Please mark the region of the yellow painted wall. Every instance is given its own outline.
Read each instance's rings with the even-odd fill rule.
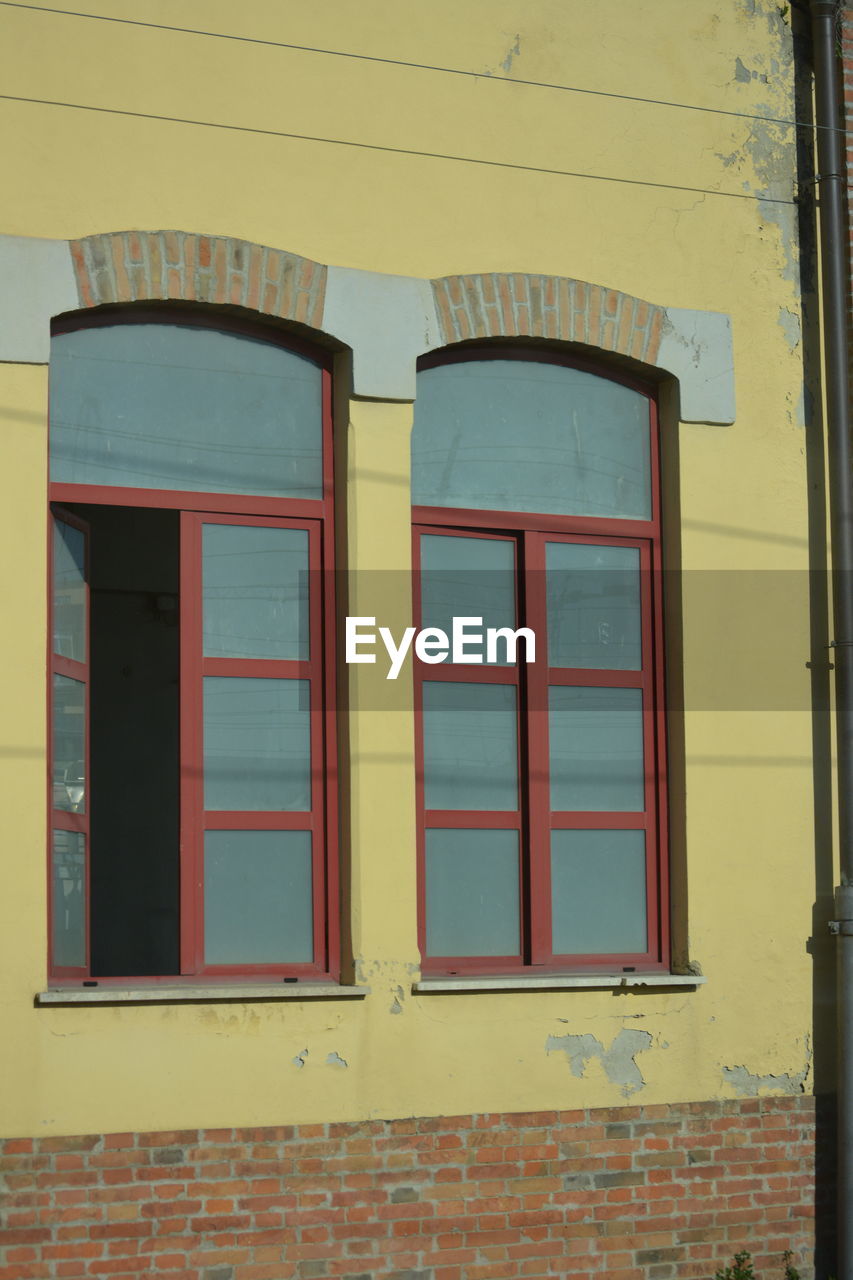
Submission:
[[[418,962],[415,922],[413,734],[404,681],[379,691],[380,667],[350,672],[353,705],[387,696],[389,707],[350,717],[352,890],[349,910],[358,979],[371,988],[366,1000],[35,1009],[33,996],[45,987],[44,724],[46,368],[0,365],[5,625],[0,633],[5,834],[0,845],[0,1001],[6,1060],[0,1129],[14,1135],[254,1124],[662,1102],[735,1096],[737,1090],[811,1090],[812,962],[806,950],[813,900],[829,874],[815,840],[804,579],[809,554],[795,207],[752,199],[757,192],[788,202],[793,194],[793,130],[718,112],[793,115],[792,34],[775,0],[724,0],[712,7],[667,0],[438,0],[426,7],[396,0],[329,0],[319,7],[275,0],[147,0],[89,0],[87,12],[472,71],[478,78],[15,8],[0,9],[0,82],[8,95],[340,140],[330,143],[0,99],[4,188],[0,233],[62,239],[116,230],[171,228],[246,238],[338,265],[424,277],[475,271],[538,271],[592,281],[670,306],[728,312],[733,322],[738,413],[731,428],[663,422],[670,467],[670,557],[684,568],[683,670],[688,709],[672,730],[684,753],[677,795],[680,917],[708,984],[695,990],[635,993],[599,991],[423,996],[410,993]],[[349,410],[347,535],[352,569],[406,569],[408,561],[408,438],[412,406],[353,401]],[[346,141],[624,179],[614,182],[341,146]],[[506,82],[507,76],[712,108],[707,113]],[[769,666],[787,693],[777,710],[750,710],[750,683]],[[559,1038],[590,1033],[603,1045],[581,1076],[573,1074]],[[640,1030],[639,1089],[614,1040]],[[351,612],[373,613],[369,574],[354,589]],[[709,598],[710,571],[743,571],[743,586],[721,573]]]

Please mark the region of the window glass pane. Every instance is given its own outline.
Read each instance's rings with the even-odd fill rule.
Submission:
[[[424,787],[426,809],[513,810],[518,809],[516,689],[509,685],[428,681],[423,684]]]
[[[643,811],[644,802],[642,690],[636,689],[553,686],[549,689],[549,717],[551,808],[555,811]]]
[[[249,811],[310,810],[311,804],[309,681],[299,680],[232,677],[204,677],[204,799],[206,811]]]
[[[615,954],[644,953],[647,947],[644,832],[632,830],[553,830],[552,835],[552,917],[554,954]]]
[[[84,329],[54,337],[51,349],[51,479],[55,482],[318,498],[322,496],[321,370],[313,361],[267,342],[208,329],[145,323]]]
[[[519,904],[518,832],[510,830],[463,830],[433,829],[426,832],[426,898],[427,952],[432,956],[484,956],[517,955],[520,949]]]
[[[53,598],[53,652],[81,663],[86,662],[86,598],[85,575],[85,534],[57,517],[54,521],[53,544],[54,561]]]
[[[313,957],[311,833],[304,831],[208,831],[205,835],[204,900],[204,951],[207,964],[262,964],[310,962]]]
[[[514,550],[514,543],[506,540],[437,535],[422,535],[420,541],[422,627],[434,627],[442,629],[452,642],[453,617],[482,617],[484,628],[516,628]],[[497,651],[500,665],[505,665],[507,653],[504,641],[499,641]],[[469,645],[470,652],[477,653],[477,646]],[[484,644],[482,657],[485,664],[486,653]]]
[[[53,682],[53,808],[76,812],[85,812],[85,729],[86,687],[82,682],[54,673]]]
[[[60,967],[84,967],[86,962],[85,913],[85,851],[84,836],[80,833],[54,830],[53,837],[52,874],[53,911],[52,930],[53,964]]]
[[[642,666],[639,548],[560,542],[546,543],[546,561],[549,664],[554,667],[637,670]]]
[[[650,422],[647,398],[623,386],[583,371],[535,361],[489,360],[448,364],[419,373],[414,415],[412,471],[413,503],[420,505],[542,512],[640,519],[651,518],[650,457]]]
[[[218,524],[203,525],[203,605],[204,651],[205,656],[292,660],[307,660],[309,653],[308,580],[308,531],[299,529]]]

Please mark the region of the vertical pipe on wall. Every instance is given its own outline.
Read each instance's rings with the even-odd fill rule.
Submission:
[[[838,0],[811,0],[817,136],[817,180],[822,268],[822,305],[828,448],[837,743],[837,782],[839,827],[840,883],[834,891],[838,955],[838,1280],[853,1280],[853,478],[851,463],[847,339],[847,294],[849,265],[845,229],[844,138],[836,47]]]

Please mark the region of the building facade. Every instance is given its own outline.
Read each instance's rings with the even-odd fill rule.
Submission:
[[[467,1280],[564,1274],[624,1280],[707,1278],[746,1247],[762,1276],[781,1275],[787,1249],[804,1275],[831,1273],[833,1128],[832,769],[826,519],[807,32],[800,13],[764,0],[687,7],[672,0],[440,4],[421,14],[386,4],[281,5],[97,0],[83,15],[25,5],[2,8],[5,207],[0,245],[5,594],[3,755],[9,783],[2,904],[4,1279],[92,1276],[273,1280],[319,1277]],[[445,653],[435,632],[463,616],[535,636],[536,662],[476,661],[477,641]]]

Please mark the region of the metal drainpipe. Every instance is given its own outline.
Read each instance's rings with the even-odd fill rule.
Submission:
[[[822,304],[828,448],[835,680],[840,878],[835,894],[838,976],[837,1016],[838,1024],[838,1280],[853,1280],[853,474],[851,466],[847,336],[848,261],[844,203],[844,139],[836,49],[838,0],[811,0],[817,140],[817,179],[822,267]]]

